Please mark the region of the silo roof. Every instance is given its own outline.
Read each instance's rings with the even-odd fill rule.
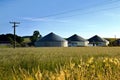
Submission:
[[[102,38],[97,35],[94,36],[87,40],[90,42],[105,42],[105,39]]]
[[[66,39],[69,41],[80,41],[82,42],[87,41],[85,39],[80,36],[79,36],[76,34],[74,34],[74,35]]]
[[[48,41],[46,42],[52,41],[50,42],[54,41],[58,42],[62,42],[67,41],[61,37],[57,35],[52,32],[50,33],[39,40],[37,40],[43,42]]]

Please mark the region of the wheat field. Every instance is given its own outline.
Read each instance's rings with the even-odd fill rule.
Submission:
[[[49,47],[49,48],[42,47],[40,48],[18,48],[14,49],[10,48],[0,48],[0,80],[119,80],[120,78],[120,47],[68,47],[64,48],[56,47]]]

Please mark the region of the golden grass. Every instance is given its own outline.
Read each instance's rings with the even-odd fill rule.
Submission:
[[[54,48],[52,47],[48,48],[44,48],[40,47],[42,48],[19,48],[15,49],[9,48],[1,48],[0,51],[0,80],[118,80],[120,79],[119,74],[120,76],[120,58],[119,60],[120,54],[120,47],[79,47],[61,48]]]

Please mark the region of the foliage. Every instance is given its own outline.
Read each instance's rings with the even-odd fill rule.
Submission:
[[[14,41],[14,35],[12,34],[4,34],[6,35],[3,34],[1,35],[0,36],[0,42],[10,42],[12,45]],[[16,37],[16,42],[20,44],[23,42],[23,38],[19,36],[15,35]]]
[[[119,80],[120,78],[120,58],[119,60],[120,54],[119,47],[85,47],[75,48],[69,47],[71,48],[18,48],[14,49],[10,48],[6,48],[0,49],[0,79],[3,80]]]
[[[39,39],[37,38],[41,38],[40,32],[38,31],[34,31],[33,34],[34,35],[30,37],[30,39],[33,45],[34,45],[34,41],[35,42]]]
[[[109,41],[109,45],[107,46],[115,46],[114,43],[116,40],[116,38],[104,38]]]

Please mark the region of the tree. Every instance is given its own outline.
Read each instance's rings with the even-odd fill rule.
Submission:
[[[107,46],[115,46],[116,45],[115,40],[116,42],[116,38],[107,38],[105,39],[109,41],[109,45]]]
[[[0,42],[10,42],[13,46],[14,40],[14,35],[12,34],[4,34],[0,35]],[[16,37],[16,43],[20,44],[21,45],[24,40],[22,37],[15,35]]]
[[[33,35],[37,37],[41,36],[40,35],[39,31],[34,31]]]
[[[16,42],[20,44],[25,40],[21,37],[16,35],[15,34],[16,38]],[[8,40],[10,41],[10,39],[14,40],[14,35],[12,34],[6,34]]]
[[[32,37],[31,35],[30,39],[33,46],[35,41],[36,42],[39,38],[41,38],[40,32],[36,30],[35,32],[34,30]]]

